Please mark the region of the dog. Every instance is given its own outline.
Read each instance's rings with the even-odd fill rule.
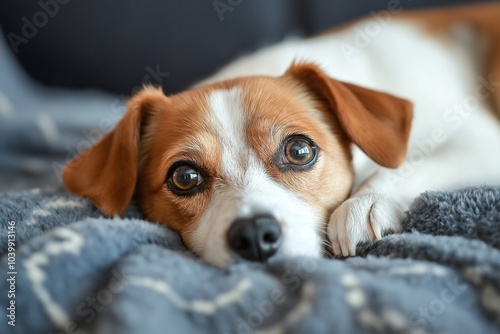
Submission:
[[[64,183],[71,192],[89,199],[107,216],[122,215],[133,199],[148,220],[162,224],[179,233],[187,247],[209,263],[222,267],[243,261],[264,262],[282,256],[300,255],[318,257],[330,252],[339,257],[355,256],[357,245],[381,239],[385,234],[401,232],[404,215],[412,200],[423,191],[451,189],[470,185],[500,183],[500,82],[500,44],[500,7],[497,3],[463,7],[407,12],[392,8],[379,17],[368,17],[309,39],[286,41],[238,59],[192,89],[167,97],[158,88],[146,87],[130,99],[127,112],[114,129],[99,142],[72,160],[62,172]]]

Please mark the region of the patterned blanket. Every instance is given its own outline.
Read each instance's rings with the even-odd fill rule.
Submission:
[[[500,187],[478,187],[447,193],[427,192],[415,200],[405,219],[405,234],[387,236],[372,245],[359,249],[361,255],[347,260],[299,258],[279,259],[265,264],[247,263],[221,269],[208,265],[187,251],[176,234],[164,227],[143,220],[133,206],[123,218],[106,219],[86,200],[72,196],[60,189],[8,192],[0,195],[0,244],[3,279],[0,300],[0,333],[349,333],[500,333]]]

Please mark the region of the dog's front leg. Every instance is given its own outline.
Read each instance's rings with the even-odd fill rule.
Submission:
[[[364,182],[354,194],[334,211],[330,218],[327,228],[327,234],[332,245],[332,249],[335,256],[354,256],[356,253],[356,246],[360,243],[368,242],[380,239],[386,232],[400,232],[402,228],[401,223],[413,195],[401,193],[391,181],[390,171],[378,171]]]
[[[355,255],[356,247],[359,243],[372,241],[381,238],[383,234],[392,230],[396,232],[401,231],[401,223],[405,213],[414,198],[424,191],[430,190],[445,191],[468,186],[484,184],[500,184],[500,155],[491,152],[500,152],[500,132],[499,126],[481,113],[477,113],[474,117],[469,118],[468,123],[461,128],[459,132],[451,133],[448,139],[427,156],[421,165],[410,169],[404,167],[413,165],[409,162],[396,169],[383,169],[379,167],[375,168],[376,172],[363,183],[353,195],[333,212],[328,223],[327,230],[329,239],[332,244],[333,253],[337,256],[350,256]],[[477,129],[481,129],[482,136],[480,141],[476,135]],[[413,146],[413,152],[418,151],[418,146]],[[424,138],[416,140],[422,142]]]

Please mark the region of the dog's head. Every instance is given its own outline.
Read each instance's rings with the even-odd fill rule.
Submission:
[[[68,189],[76,194],[90,198],[101,211],[110,216],[123,214],[133,197],[149,220],[161,223],[178,232],[189,248],[213,264],[225,266],[241,259],[264,261],[275,254],[317,256],[321,254],[323,230],[331,212],[349,196],[353,181],[350,145],[354,143],[378,164],[387,167],[396,167],[404,160],[411,122],[411,104],[405,100],[328,78],[317,66],[310,64],[293,64],[282,77],[246,77],[205,86],[167,97],[159,89],[145,88],[130,100],[127,112],[115,129],[95,145],[71,161],[62,173]]]

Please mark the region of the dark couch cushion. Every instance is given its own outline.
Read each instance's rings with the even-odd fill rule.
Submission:
[[[180,91],[196,81],[207,76],[233,58],[262,46],[280,41],[288,34],[302,32],[308,35],[339,24],[353,18],[386,8],[395,1],[404,9],[431,5],[463,3],[468,0],[288,0],[206,0],[202,1],[124,0],[98,1],[41,0],[37,1],[0,1],[0,23],[19,60],[32,76],[45,84],[72,87],[95,87],[128,95],[133,89],[144,82],[162,85],[167,93]]]

